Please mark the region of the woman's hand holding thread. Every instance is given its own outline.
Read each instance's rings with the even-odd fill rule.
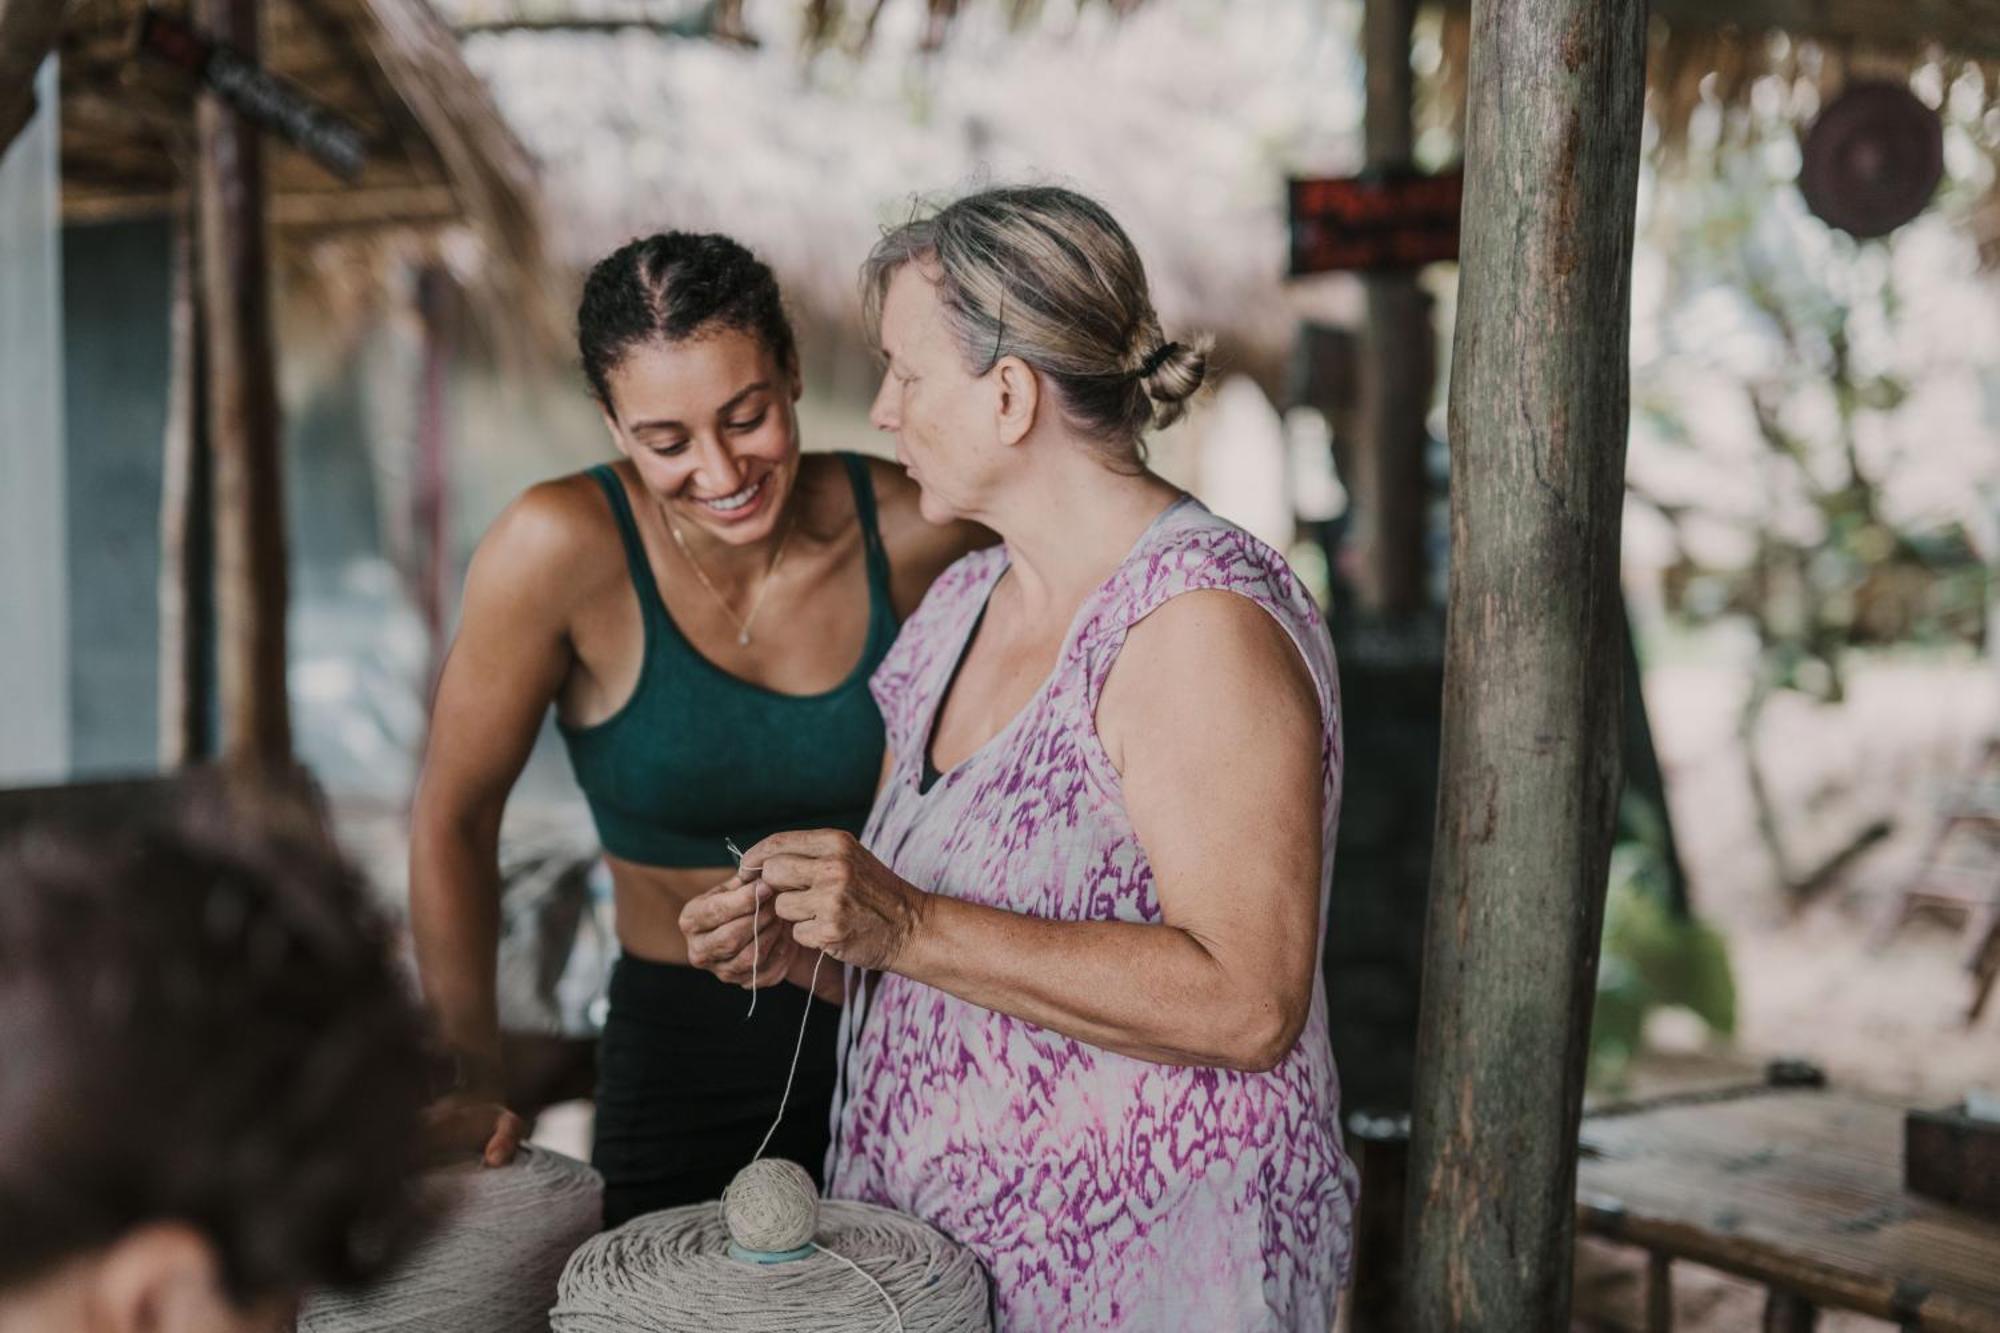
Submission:
[[[848,833],[832,830],[777,833],[753,846],[743,857],[742,874],[754,873],[777,893],[773,906],[779,921],[790,923],[789,940],[801,948],[822,950],[836,961],[871,970],[890,970],[921,925],[931,897],[896,875]]]

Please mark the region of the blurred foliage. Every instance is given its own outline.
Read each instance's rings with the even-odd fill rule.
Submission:
[[[1621,804],[1618,839],[1612,857],[1590,1050],[1590,1082],[1598,1088],[1620,1087],[1630,1061],[1640,1046],[1647,1015],[1657,1008],[1677,1006],[1692,1010],[1717,1036],[1733,1035],[1736,1019],[1735,987],[1725,940],[1713,927],[1673,910],[1663,816],[1652,801],[1629,793]]]
[[[1695,626],[1730,620],[1751,627],[1757,648],[1737,722],[1757,826],[1779,882],[1791,890],[1815,882],[1811,868],[1794,865],[1756,746],[1757,726],[1772,695],[1789,690],[1833,706],[1846,699],[1843,664],[1851,648],[1946,644],[1986,646],[1992,530],[1999,508],[1985,455],[1962,422],[1940,437],[1916,411],[1922,389],[1983,378],[1990,401],[2000,373],[1990,357],[1941,366],[1910,349],[1937,344],[1940,287],[1963,283],[1935,264],[1944,224],[1957,227],[1992,181],[1991,130],[1977,70],[1930,99],[1943,108],[1950,169],[1929,215],[1882,239],[1861,241],[1831,229],[1807,211],[1796,189],[1800,134],[1809,114],[1786,93],[1750,100],[1670,184],[1660,182],[1648,237],[1659,256],[1659,298],[1634,343],[1652,349],[1634,364],[1634,417],[1665,477],[1679,464],[1701,480],[1658,495],[1635,475],[1630,493],[1665,519],[1677,552],[1662,577],[1668,612]],[[1956,241],[1969,275],[1976,245],[1963,230]]]

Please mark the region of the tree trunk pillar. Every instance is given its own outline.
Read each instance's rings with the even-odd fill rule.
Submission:
[[[1452,549],[1439,813],[1426,941],[1411,1168],[1410,1326],[1419,1331],[1565,1329],[1571,1302],[1577,1136],[1608,864],[1620,782],[1623,625],[1617,566],[1629,397],[1628,334],[1646,11],[1644,0],[1473,0],[1461,279],[1450,404]]]
[[[279,418],[269,305],[261,144],[254,128],[213,94],[199,98],[197,170],[203,317],[207,332],[208,415],[213,449],[218,663],[224,760],[247,769],[282,768],[291,762],[291,731],[286,686],[286,615],[288,579]],[[197,21],[217,40],[233,46],[254,62],[258,57],[257,0],[197,0]]]

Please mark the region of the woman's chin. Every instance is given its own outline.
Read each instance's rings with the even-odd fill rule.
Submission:
[[[944,526],[957,521],[960,516],[950,505],[927,488],[920,487],[918,505],[920,516],[929,523],[936,526]]]

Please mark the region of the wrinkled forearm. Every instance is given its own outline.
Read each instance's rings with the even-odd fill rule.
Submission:
[[[917,925],[889,969],[985,1008],[1013,1015],[1092,1045],[1153,1062],[1255,1071],[1273,1067],[1295,1043],[1310,999],[1310,978],[1302,995],[1282,995],[1267,976],[1225,962],[1187,931],[1165,924],[1051,921],[929,894]]]

